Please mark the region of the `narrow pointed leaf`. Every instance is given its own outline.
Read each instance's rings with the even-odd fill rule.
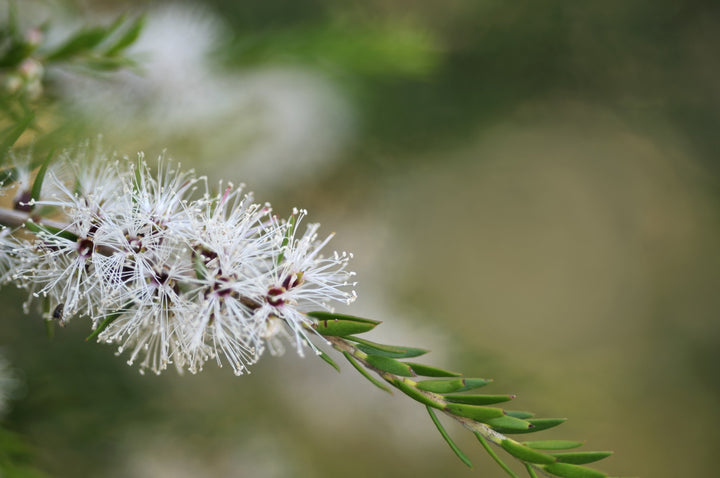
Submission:
[[[422,390],[438,393],[449,393],[461,391],[467,391],[472,389],[479,388],[491,382],[489,379],[470,379],[454,378],[452,379],[437,379],[425,380],[418,382],[417,387]]]
[[[381,382],[369,374],[367,370],[360,365],[349,353],[344,351],[343,354],[346,358],[353,366],[357,371],[361,373],[366,379],[382,390],[388,393],[392,394],[391,389]]]
[[[427,350],[418,348],[394,346],[382,344],[380,344],[356,337],[352,336],[347,338],[357,343],[357,348],[368,354],[393,358],[408,358],[420,356],[428,352]]]
[[[413,370],[416,374],[420,376],[433,377],[458,377],[462,375],[462,374],[441,369],[421,364],[406,362]]]
[[[525,463],[525,465],[526,471],[527,471],[530,478],[538,478],[537,474],[536,474],[534,469],[532,465],[528,463]]]
[[[124,313],[128,311],[135,304],[131,301],[128,301],[122,308],[114,313],[107,316],[103,321],[85,340],[88,341],[96,337],[112,323]]]
[[[460,388],[454,391],[459,392],[463,392],[470,391],[475,389],[480,388],[492,382],[492,379],[474,378],[463,378],[464,385]]]
[[[428,406],[435,408],[441,409],[444,407],[444,403],[437,401],[423,393],[416,388],[406,383],[403,379],[398,379],[393,382],[396,387],[404,393],[413,399]]]
[[[121,311],[107,316],[89,336],[84,340],[88,341],[95,338],[105,329],[122,315],[123,311]]]
[[[205,264],[205,259],[201,253],[193,253],[193,265],[196,278],[201,280],[207,278],[207,268]]]
[[[363,323],[359,322],[335,319],[330,321],[326,320],[313,324],[313,327],[319,334],[327,336],[345,336],[359,333],[363,333],[371,330],[376,326],[373,324]]]
[[[513,417],[508,415],[503,416],[484,422],[495,430],[499,432],[508,434],[513,433],[525,433],[534,431],[531,423],[525,420]]]
[[[438,393],[450,393],[456,391],[464,386],[464,379],[456,378],[458,379],[445,379],[427,380],[419,381],[417,384],[417,388],[427,391]]]
[[[344,320],[370,324],[377,325],[381,324],[383,322],[374,320],[354,316],[327,312],[325,311],[314,311],[312,312],[308,312],[306,315],[319,320]]]
[[[430,406],[427,407],[428,412],[433,422],[442,436],[459,459],[469,467],[472,468],[472,463],[467,457],[457,446],[452,440],[442,425],[434,412]]]
[[[23,225],[30,231],[36,234],[42,232],[56,236],[64,238],[71,241],[78,241],[78,236],[67,230],[60,229],[55,227],[44,224],[38,224],[28,219]]]
[[[529,419],[525,420],[533,426],[526,430],[521,430],[513,428],[505,428],[501,426],[492,427],[497,431],[504,434],[510,434],[533,433],[555,427],[565,422],[567,419],[562,419],[545,418],[541,419]]]
[[[460,403],[476,405],[488,405],[510,401],[514,398],[514,395],[491,395],[457,394],[448,394],[444,396],[446,400],[455,403]]]
[[[31,125],[34,119],[34,113],[30,112],[20,120],[6,132],[3,133],[3,138],[0,144],[0,164],[5,164],[5,159],[10,149],[15,143],[26,129]]]
[[[507,474],[512,478],[519,478],[517,474],[513,472],[508,465],[504,462],[502,460],[495,451],[488,443],[486,439],[478,432],[473,432],[483,447],[486,451]]]
[[[55,322],[54,322],[50,320],[44,320],[45,324],[46,332],[48,339],[52,339],[54,338],[55,328]]]
[[[365,360],[372,366],[382,371],[397,375],[408,377],[413,377],[414,374],[411,368],[406,364],[385,356],[373,355],[368,355]]]
[[[37,201],[40,197],[43,182],[54,152],[52,150],[47,156],[40,168],[34,180],[31,190],[31,197],[32,201]]]
[[[510,416],[521,419],[529,419],[535,416],[532,412],[513,410],[506,410],[505,413]]]
[[[364,319],[356,318],[349,316],[341,316],[337,314],[333,314],[318,312],[306,314],[318,320],[312,327],[320,334],[327,336],[345,336],[369,331],[376,327],[377,322]]]
[[[564,453],[552,453],[553,456],[556,457],[558,462],[580,465],[591,463],[601,460],[610,456],[613,452],[568,452]]]
[[[110,56],[116,55],[134,43],[140,35],[145,23],[145,16],[141,16],[134,21],[118,40],[105,51],[105,55]]]
[[[555,427],[562,424],[568,420],[565,418],[544,418],[536,419],[532,418],[527,420],[529,422],[533,425],[536,431],[544,430]]]
[[[540,452],[509,439],[505,439],[500,444],[502,448],[510,454],[519,459],[526,462],[541,464],[550,464],[555,462],[556,460],[553,456]]]
[[[543,440],[539,441],[529,441],[523,442],[523,444],[532,448],[539,450],[564,450],[568,449],[577,448],[583,445],[583,442],[564,440]]]
[[[339,372],[340,372],[340,368],[339,367],[326,353],[322,352],[320,352],[319,357],[334,368]]]
[[[543,466],[543,469],[548,473],[561,478],[607,478],[606,474],[596,470],[571,464],[561,463],[555,463]]]
[[[0,186],[6,187],[11,185],[18,179],[17,172],[17,168],[7,168],[0,171]]]
[[[444,410],[455,415],[472,419],[481,422],[486,422],[491,419],[498,418],[503,416],[503,410],[499,408],[470,405],[460,404],[448,403]]]
[[[88,29],[81,30],[73,35],[64,43],[46,57],[46,61],[59,61],[68,59],[78,53],[85,52],[91,50],[103,41],[110,32],[106,27],[97,27]]]

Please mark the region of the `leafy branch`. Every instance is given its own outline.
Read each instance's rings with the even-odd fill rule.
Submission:
[[[324,312],[313,312],[306,314],[315,320],[312,329],[326,339],[332,347],[343,354],[350,364],[372,383],[390,394],[392,387],[425,406],[434,424],[453,451],[467,466],[472,467],[472,463],[453,441],[437,417],[437,410],[457,421],[474,434],[487,452],[510,477],[519,478],[490,445],[495,445],[523,465],[530,478],[536,478],[539,473],[549,476],[564,478],[608,478],[607,474],[584,465],[602,460],[613,453],[605,451],[569,451],[583,446],[582,442],[562,440],[519,441],[508,436],[534,433],[557,426],[565,422],[565,418],[535,418],[531,412],[508,410],[493,406],[514,399],[515,395],[469,394],[493,381],[485,378],[467,378],[459,373],[404,360],[421,356],[429,351],[423,349],[375,343],[355,335],[373,330],[380,322],[356,317]],[[324,353],[320,356],[338,370],[338,365]],[[376,374],[382,381],[375,378],[370,372]]]
[[[4,24],[0,24],[0,159],[4,158],[10,149],[26,130],[40,130],[35,121],[40,122],[44,114],[53,111],[46,107],[52,104],[53,95],[47,93],[48,67],[61,66],[72,67],[84,73],[97,74],[138,66],[128,53],[128,48],[135,43],[142,31],[145,22],[143,16],[132,18],[121,16],[107,26],[87,26],[80,28],[56,45],[51,45],[46,42],[49,23],[22,31],[14,2],[9,2],[7,19]],[[59,126],[57,131],[64,132]]]

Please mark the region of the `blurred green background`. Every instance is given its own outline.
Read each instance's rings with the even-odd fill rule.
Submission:
[[[586,440],[589,448],[617,452],[597,467],[613,475],[655,477],[716,476],[718,447],[720,264],[720,162],[720,4],[708,1],[526,1],[452,0],[443,2],[292,0],[251,1],[213,0],[204,3],[89,1],[21,1],[22,20],[32,25],[50,18],[61,33],[89,21],[109,23],[119,12],[148,12],[147,30],[134,50],[145,70],[89,80],[70,69],[47,72],[48,90],[60,101],[54,121],[72,122],[65,142],[102,133],[107,146],[129,155],[143,149],[150,158],[166,147],[172,157],[212,178],[244,182],[279,212],[305,206],[326,233],[338,232],[330,247],[355,252],[359,300],[343,312],[384,320],[370,339],[431,348],[430,363],[497,380],[488,393],[518,393],[517,408],[571,419],[548,437]],[[21,292],[7,286],[1,291],[5,318],[0,324],[0,345],[14,382],[2,424],[27,438],[39,468],[56,477],[341,477],[504,476],[467,431],[448,423],[451,434],[476,464],[468,471],[446,446],[421,407],[399,396],[387,397],[346,366],[340,375],[314,358],[265,357],[247,377],[211,367],[199,376],[141,376],[108,346],[83,342],[89,325],[77,320],[48,340],[38,314],[23,316]]]

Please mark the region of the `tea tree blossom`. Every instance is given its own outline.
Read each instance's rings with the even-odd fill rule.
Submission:
[[[284,228],[280,223],[276,228],[276,236],[273,242],[276,248],[273,256],[278,257],[271,270],[266,285],[265,295],[257,313],[264,318],[265,327],[262,333],[268,340],[271,350],[282,351],[282,342],[272,339],[280,329],[279,325],[283,322],[288,325],[298,352],[302,355],[302,345],[307,342],[305,332],[312,321],[303,313],[319,308],[332,310],[332,303],[337,302],[349,304],[356,299],[355,291],[349,289],[354,283],[348,283],[355,273],[345,270],[352,255],[345,252],[341,253],[334,252],[331,257],[322,257],[321,252],[325,245],[333,238],[331,234],[321,241],[318,240],[319,224],[309,224],[302,235],[297,235],[301,222],[308,212],[295,210]]]
[[[45,299],[46,318],[66,321],[77,315],[91,318],[98,340],[118,345],[118,353],[129,353],[128,361],[159,374],[172,363],[179,371],[197,372],[207,360],[229,364],[236,374],[243,374],[268,347],[271,353],[282,353],[279,337],[285,337],[302,354],[313,321],[302,313],[319,306],[331,311],[333,302],[350,303],[355,297],[346,268],[351,255],[335,253],[325,258],[320,251],[330,240],[317,241],[317,225],[310,225],[302,236],[296,234],[305,211],[285,221],[273,215],[269,204],[254,204],[252,195],[230,185],[216,194],[193,171],[181,172],[170,160],[160,157],[155,174],[143,159],[103,158],[102,164],[77,162],[66,156],[59,166],[75,174],[47,173],[45,180],[54,186],[49,197],[30,198],[25,204],[32,208],[52,208],[55,223],[63,227],[49,227],[29,216],[14,234],[2,233],[4,281],[12,281],[31,292],[31,299]],[[63,178],[75,178],[69,184]]]

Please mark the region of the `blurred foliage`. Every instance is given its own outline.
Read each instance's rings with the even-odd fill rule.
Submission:
[[[354,94],[363,118],[365,134],[359,142],[361,150],[419,151],[456,145],[478,130],[524,102],[538,97],[555,96],[598,102],[612,107],[627,120],[629,128],[646,128],[648,124],[668,121],[683,131],[708,161],[713,161],[720,145],[716,131],[720,122],[720,100],[716,83],[720,62],[711,47],[719,42],[720,7],[713,1],[592,1],[579,4],[557,0],[511,2],[459,0],[450,3],[414,2],[411,9],[402,2],[345,2],[341,8],[336,2],[320,0],[300,1],[241,2],[211,1],[236,33],[230,53],[237,64],[294,60],[306,61],[340,77]]]
[[[32,466],[34,459],[32,451],[20,436],[3,428],[0,428],[0,476],[7,478],[42,478],[48,476]]]
[[[53,43],[47,41],[52,25],[48,22],[23,29],[20,21],[16,2],[12,1],[0,6],[5,8],[0,26],[0,150],[2,159],[25,131],[32,130],[39,134],[32,135],[36,151],[47,151],[58,145],[67,147],[77,135],[71,133],[79,126],[78,122],[55,113],[54,108],[57,97],[51,86],[47,71],[59,65],[93,75],[100,75],[136,66],[135,61],[126,55],[126,51],[138,38],[142,29],[144,20],[142,16],[130,19],[120,15],[114,22],[104,26],[86,26],[78,28],[58,42]]]

